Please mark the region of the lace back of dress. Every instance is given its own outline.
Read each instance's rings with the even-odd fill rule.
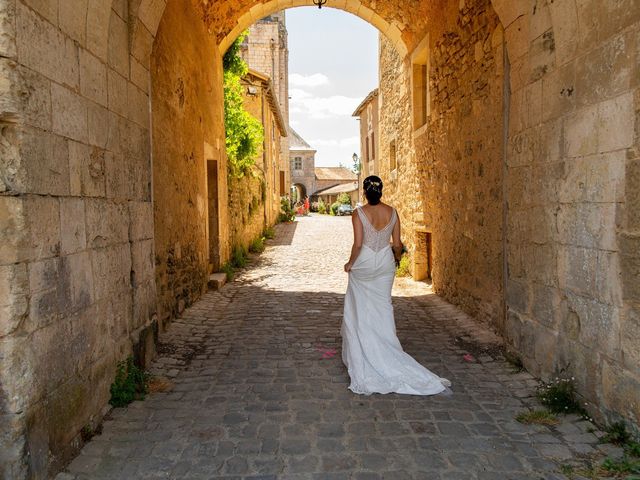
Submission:
[[[357,211],[363,226],[363,244],[370,248],[374,251],[377,252],[381,250],[385,247],[389,246],[393,228],[397,219],[395,209],[393,209],[391,218],[388,224],[382,230],[376,230],[360,207],[355,210]]]

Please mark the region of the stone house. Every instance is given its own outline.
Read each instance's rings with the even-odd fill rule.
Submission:
[[[378,175],[379,169],[379,132],[379,89],[377,88],[369,93],[356,109],[352,115],[360,120],[360,150],[361,172],[361,181],[369,175]],[[391,168],[392,172],[396,168]]]
[[[315,158],[316,150],[311,147],[293,128],[289,127],[289,154],[291,175],[292,197],[294,201],[300,201],[307,197],[310,197],[317,190],[315,170]]]
[[[357,181],[356,182],[342,183],[316,192],[313,197],[315,201],[321,201],[328,206],[336,202],[339,196],[345,193],[349,195],[350,199],[350,205],[355,206],[359,200],[359,191]]]
[[[251,69],[266,76],[271,80],[273,93],[277,100],[285,125],[289,123],[288,39],[288,35],[286,27],[286,15],[284,10],[261,18],[249,27],[248,34],[243,43],[241,50],[241,55]],[[289,138],[284,136],[281,140],[281,151],[279,157],[282,163],[280,167],[285,173],[284,183],[287,187],[291,184],[290,171],[288,159],[289,145]]]
[[[244,91],[244,108],[262,124],[264,132],[264,142],[251,173],[239,178],[229,178],[229,201],[231,242],[233,246],[242,246],[246,248],[255,239],[260,236],[264,229],[276,223],[280,209],[280,197],[287,193],[288,162],[281,162],[281,142],[287,137],[287,128],[270,78],[251,69],[242,80]]]
[[[317,196],[328,189],[334,187],[345,185],[352,187],[355,183],[356,187],[356,199],[357,197],[357,186],[358,176],[350,169],[343,167],[316,167],[314,168],[316,190],[313,194],[313,196]]]

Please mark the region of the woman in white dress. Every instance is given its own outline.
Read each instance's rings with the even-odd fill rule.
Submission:
[[[396,265],[400,258],[402,247],[400,233],[400,223],[395,209],[381,202],[383,184],[378,176],[368,176],[362,184],[368,203],[362,207],[356,208],[352,216],[354,239],[350,258],[343,268],[349,275],[341,332],[342,336],[342,357],[351,379],[349,389],[358,394],[385,393],[397,393],[419,395],[431,395],[443,392],[451,384],[448,380],[439,377],[421,365],[403,350],[396,333],[391,294]]]

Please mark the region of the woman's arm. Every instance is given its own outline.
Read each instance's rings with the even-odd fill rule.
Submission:
[[[393,229],[392,234],[392,248],[396,264],[398,264],[401,258],[403,246],[401,240],[401,231],[400,218],[396,210],[396,222]]]
[[[350,257],[348,261],[344,266],[345,272],[349,272],[353,264],[357,258],[359,254],[362,247],[363,235],[363,227],[358,213],[355,210],[352,215],[352,221],[354,236],[354,241],[351,249],[351,253]]]

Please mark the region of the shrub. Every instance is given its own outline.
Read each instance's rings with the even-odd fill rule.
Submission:
[[[275,236],[275,229],[272,227],[268,227],[263,231],[262,236],[269,240],[274,238]]]
[[[123,407],[129,404],[135,400],[143,400],[148,390],[147,387],[148,375],[135,364],[131,356],[124,361],[119,362],[117,366],[115,379],[110,388],[111,398],[108,402],[114,407]]]
[[[316,205],[317,205],[317,212],[321,214],[326,214],[327,212],[327,205],[321,200],[319,200]]]
[[[401,277],[409,277],[411,274],[410,269],[411,265],[410,263],[410,259],[408,255],[403,255],[400,260],[399,264],[396,269],[396,276]]]
[[[348,193],[341,193],[337,198],[337,203],[342,204],[351,204],[351,199]]]
[[[235,270],[229,261],[221,266],[220,270],[226,274],[227,281],[232,281],[235,275]]]
[[[240,55],[240,45],[248,32],[243,32],[235,41],[225,54],[223,60],[224,107],[225,139],[229,173],[231,177],[242,177],[255,162],[255,158],[261,150],[264,138],[264,132],[262,124],[245,109],[243,103],[243,88],[240,80],[248,72],[248,66],[242,59]]]
[[[249,246],[249,252],[254,253],[262,253],[265,249],[265,238],[261,236],[253,240]]]
[[[233,248],[230,263],[234,269],[241,268],[245,267],[247,263],[248,258],[247,257],[247,252],[246,248],[240,245],[238,245]]]
[[[330,214],[335,216],[336,214],[337,216],[337,211],[340,205],[342,205],[337,201],[333,203],[330,208],[331,210]]]
[[[291,222],[295,220],[295,212],[290,203],[288,197],[284,196],[281,199],[281,211],[279,217],[279,222]]]
[[[575,386],[573,377],[569,379],[556,378],[554,382],[541,385],[538,390],[537,396],[541,403],[547,407],[553,413],[576,413],[585,414],[584,409],[580,406],[575,397]]]

